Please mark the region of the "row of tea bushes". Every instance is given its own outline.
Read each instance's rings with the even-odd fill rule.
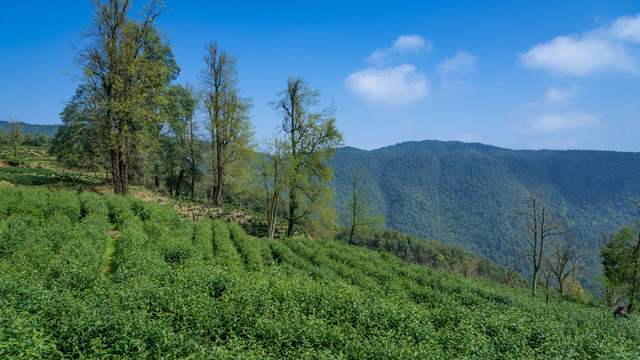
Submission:
[[[639,359],[640,323],[635,317],[619,321],[613,318],[609,310],[591,307],[554,297],[551,304],[532,299],[526,290],[510,289],[481,279],[469,279],[417,265],[409,265],[395,257],[331,240],[298,238],[278,240],[249,238],[238,226],[217,220],[183,221],[171,207],[125,197],[23,188],[1,188],[0,197],[0,358],[236,358],[453,359]],[[108,245],[115,249],[111,258],[106,256]]]

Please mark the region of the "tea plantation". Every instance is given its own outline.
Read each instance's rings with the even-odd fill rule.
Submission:
[[[461,359],[640,359],[640,322],[636,317],[616,321],[609,310],[554,297],[550,304],[531,299],[528,290],[512,289],[479,279],[469,279],[417,265],[409,265],[395,257],[330,240],[286,239],[281,241],[249,238],[237,224],[207,220],[182,220],[171,207],[118,196],[27,187],[1,187],[0,192],[0,358],[38,359],[75,358],[218,358]]]

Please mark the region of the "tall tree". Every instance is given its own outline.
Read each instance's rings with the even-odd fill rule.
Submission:
[[[629,303],[628,310],[633,312],[640,289],[640,232],[638,225],[634,227],[626,226],[610,237],[601,251],[602,263],[604,272],[605,280],[612,288],[617,288],[621,289],[628,299]]]
[[[179,70],[168,45],[161,34],[155,27],[155,19],[165,10],[160,0],[150,0],[141,12],[141,17],[137,20],[131,19],[128,14],[132,5],[131,0],[92,0],[94,12],[90,26],[82,36],[85,46],[77,52],[77,61],[82,69],[82,77],[96,106],[96,112],[92,126],[98,130],[99,138],[104,142],[109,154],[114,192],[118,194],[126,195],[129,181],[139,164],[141,157],[153,136],[151,124],[158,120],[159,109],[166,94],[166,86],[176,77]]]
[[[535,192],[530,190],[527,199],[521,203],[521,208],[519,212],[521,230],[528,249],[526,256],[531,258],[533,274],[532,281],[532,298],[536,296],[537,283],[538,275],[546,257],[547,243],[557,236],[565,233],[565,223],[557,217],[545,198],[545,194],[541,192]]]
[[[204,59],[206,64],[202,74],[205,96],[204,104],[208,115],[211,140],[211,164],[214,172],[211,187],[209,199],[213,198],[216,207],[223,204],[225,182],[231,166],[239,164],[251,156],[253,131],[248,114],[251,107],[251,100],[240,96],[237,84],[237,58],[220,49],[216,43],[211,42],[207,46],[207,54]]]
[[[278,209],[280,201],[285,185],[284,161],[286,146],[286,141],[282,140],[275,136],[271,141],[267,141],[265,150],[263,155],[258,158],[257,165],[258,174],[261,181],[265,196],[265,213],[267,221],[267,236],[272,239],[275,234]]]
[[[277,95],[280,97],[271,103],[274,109],[283,116],[282,130],[288,136],[287,163],[288,193],[289,203],[287,236],[294,236],[294,225],[306,218],[314,211],[326,209],[327,202],[330,202],[331,195],[326,184],[332,179],[333,173],[329,163],[334,152],[342,143],[343,139],[342,135],[335,125],[335,109],[332,105],[315,112],[311,109],[317,106],[320,98],[320,92],[312,89],[306,81],[300,78],[288,78],[286,89]]]
[[[179,195],[181,185],[185,176],[189,172],[191,176],[191,198],[194,199],[195,183],[197,172],[197,162],[195,128],[196,126],[194,116],[197,103],[197,98],[193,87],[188,84],[184,87],[179,85],[173,85],[169,87],[169,99],[166,111],[170,132],[173,138],[165,140],[168,142],[177,142],[180,150],[169,152],[165,154],[177,156],[177,159],[166,159],[171,163],[177,162],[179,173],[177,177],[174,176],[173,169],[170,169],[170,174],[169,178],[171,182],[170,190],[175,189],[177,195]]]
[[[22,131],[22,127],[19,121],[13,118],[9,118],[10,126],[8,137],[10,145],[14,153],[14,157],[17,157],[17,148],[22,142],[23,138]]]
[[[63,125],[59,128],[52,142],[50,151],[61,162],[70,167],[88,170],[110,169],[110,160],[108,155],[108,149],[105,142],[100,140],[103,130],[96,126],[94,121],[97,116],[97,106],[92,97],[91,89],[86,85],[82,85],[77,88],[73,98],[68,101],[60,114]]]
[[[344,215],[342,221],[348,227],[349,233],[349,243],[353,244],[357,231],[378,225],[384,222],[382,216],[374,214],[372,207],[368,200],[368,193],[366,188],[363,184],[362,175],[362,171],[355,171],[350,174],[350,196],[347,201],[348,214]]]

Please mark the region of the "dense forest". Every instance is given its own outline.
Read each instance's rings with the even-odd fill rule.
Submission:
[[[529,189],[544,189],[557,212],[567,219],[570,230],[574,233],[586,255],[583,273],[591,277],[599,273],[599,253],[601,237],[613,233],[623,226],[632,223],[637,215],[637,197],[640,192],[640,153],[628,153],[601,151],[532,151],[503,149],[487,145],[456,142],[424,141],[404,143],[370,151],[346,147],[339,150],[334,157],[335,177],[333,185],[337,193],[336,204],[344,209],[344,199],[349,197],[349,172],[363,171],[363,183],[368,187],[371,203],[384,216],[386,226],[399,231],[457,246],[500,263],[510,264],[526,274],[530,274],[529,263],[517,254],[522,254],[525,246],[516,218],[518,204],[526,198]]]

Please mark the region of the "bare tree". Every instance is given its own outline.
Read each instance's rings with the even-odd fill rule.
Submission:
[[[382,223],[383,219],[382,216],[374,215],[367,197],[367,190],[362,183],[362,171],[357,171],[350,174],[351,196],[347,201],[348,210],[349,212],[347,216],[343,216],[343,222],[346,223],[349,229],[349,244],[353,244],[354,236],[359,229],[374,226]]]
[[[515,270],[509,267],[504,265],[500,265],[499,270],[500,279],[501,283],[507,286],[511,287],[514,283],[517,278],[518,278],[518,274],[517,270]]]
[[[526,256],[531,258],[533,274],[532,281],[532,297],[536,296],[537,283],[538,275],[545,260],[548,243],[557,236],[561,235],[566,233],[566,229],[565,222],[558,218],[548,203],[543,192],[535,192],[530,190],[526,200],[522,201],[521,206],[521,210],[517,213],[521,221],[520,225],[523,233],[523,238],[527,245],[527,251]]]
[[[558,238],[552,242],[552,250],[550,256],[545,261],[545,265],[558,282],[558,289],[561,294],[564,294],[564,285],[565,281],[571,274],[575,275],[580,255],[581,255],[577,247],[577,239],[572,233],[567,233],[563,236]]]

